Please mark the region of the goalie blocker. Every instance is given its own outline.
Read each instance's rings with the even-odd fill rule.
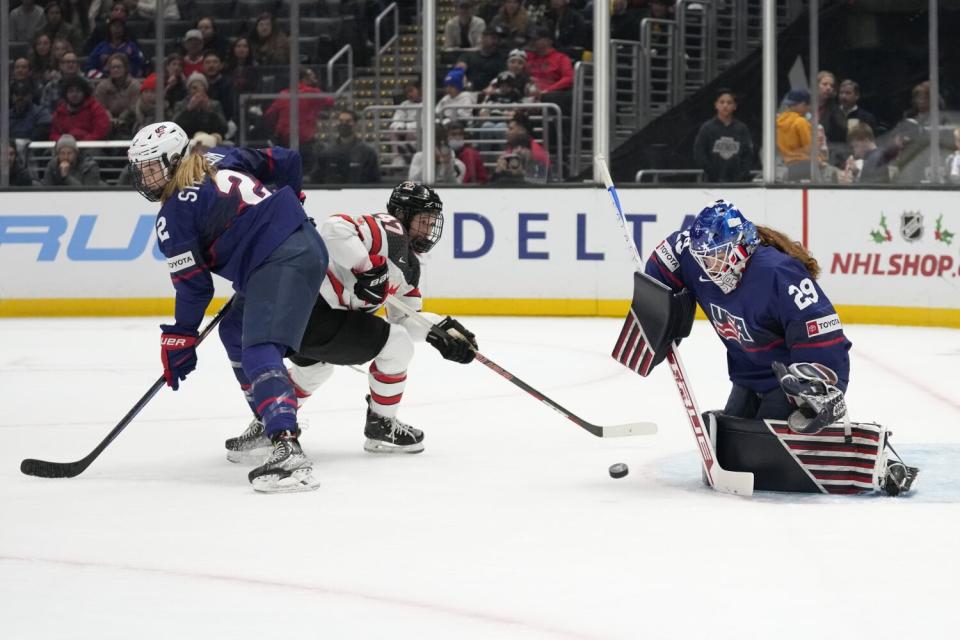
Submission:
[[[706,412],[703,417],[720,467],[728,471],[754,473],[754,490],[812,493],[855,494],[879,491],[894,495],[909,491],[918,470],[903,464],[888,445],[889,432],[881,425],[869,423],[822,424],[808,416],[799,424],[790,425],[787,420],[768,420],[735,418],[718,412]],[[612,354],[615,359],[642,376],[646,376],[666,357],[672,342],[688,336],[691,330],[696,303],[688,289],[675,293],[656,280],[641,273],[635,273],[632,304]],[[789,373],[807,383],[816,378],[799,365],[792,365]],[[831,415],[843,403],[841,393],[838,400],[824,405],[829,410],[815,412],[816,418]],[[807,400],[814,395],[806,386],[797,394]],[[789,369],[780,364],[778,380],[787,374]],[[833,398],[825,389],[824,397]]]

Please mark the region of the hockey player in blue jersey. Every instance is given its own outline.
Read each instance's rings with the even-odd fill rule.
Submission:
[[[840,403],[849,381],[849,340],[845,337],[839,316],[816,280],[820,267],[806,249],[778,231],[749,222],[734,205],[719,200],[701,212],[689,229],[675,232],[658,244],[646,266],[646,273],[675,290],[689,289],[726,347],[729,376],[733,386],[723,413],[742,418],[786,418],[795,408],[782,389],[771,365],[776,362],[792,365],[804,375],[833,380],[831,400]]]
[[[161,325],[161,355],[166,383],[175,390],[197,364],[196,347],[197,330],[214,293],[212,273],[231,281],[236,294],[232,306],[220,324],[220,335],[251,408],[262,417],[273,448],[268,458],[247,476],[255,490],[268,492],[310,490],[319,485],[312,473],[312,464],[299,446],[295,392],[282,361],[287,352],[299,346],[327,268],[328,258],[323,241],[305,213],[299,196],[302,178],[301,159],[297,152],[276,147],[262,150],[244,148],[214,149],[204,155],[187,153],[189,138],[176,123],[163,122],[145,126],[134,138],[127,154],[135,187],[149,201],[162,203],[155,225],[160,249],[165,256],[176,295],[175,324]]]
[[[700,305],[726,349],[731,390],[723,412],[713,412],[709,419],[718,459],[724,469],[753,472],[757,490],[857,493],[879,489],[893,495],[909,490],[917,470],[887,456],[886,431],[881,425],[849,422],[844,395],[850,379],[850,345],[837,312],[817,282],[820,267],[808,250],[779,231],[750,223],[733,204],[720,200],[702,210],[689,228],[673,233],[657,245],[645,267],[645,274],[669,287],[668,304],[645,304],[641,299],[664,300],[642,276],[637,276],[633,308],[653,344],[651,350],[663,354],[663,346],[689,333],[693,307],[689,296]],[[624,362],[622,333],[614,357],[638,371],[635,359]],[[651,368],[644,361],[642,375]]]

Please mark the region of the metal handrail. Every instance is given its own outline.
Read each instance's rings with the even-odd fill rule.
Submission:
[[[397,3],[391,3],[376,17],[374,33],[375,57],[375,96],[378,101],[381,95],[382,71],[381,59],[387,49],[396,41],[397,45],[394,57],[394,81],[398,80],[400,74],[399,37],[400,33],[399,22],[399,9]],[[393,35],[386,43],[382,43],[381,26],[385,19],[392,13],[393,17]]]
[[[675,21],[645,18],[641,22],[641,61],[642,65],[641,82],[644,89],[641,98],[641,116],[645,125],[655,116],[666,111],[676,103],[678,97],[676,47],[677,25]],[[654,42],[653,28],[658,25],[668,32],[656,35],[666,37],[666,43]],[[662,89],[654,91],[654,82],[663,85]],[[661,73],[655,79],[654,70]],[[654,61],[660,62],[659,66],[654,67]],[[656,45],[661,45],[665,50],[658,49]]]
[[[590,95],[589,102],[592,106],[593,98],[593,75],[594,67],[592,62],[579,61],[574,66],[573,97],[571,108],[571,128],[570,175],[578,175],[581,171],[583,160],[589,162],[592,155],[592,145],[593,127],[589,124],[591,120],[587,115],[587,91]],[[590,141],[590,149],[584,150],[584,144]]]
[[[351,45],[347,44],[331,57],[327,64],[327,83],[326,87],[328,91],[332,91],[337,98],[348,92],[348,102],[351,109],[353,108],[353,84],[354,64],[353,49]],[[347,77],[341,85],[334,89],[334,68],[335,62],[343,56],[347,56]]]
[[[382,170],[392,167],[395,158],[401,157],[401,146],[411,143],[407,140],[383,138],[391,132],[390,125],[393,113],[403,111],[419,114],[423,105],[409,106],[372,105],[363,109],[362,114],[365,122],[372,118],[375,149]],[[414,119],[417,124],[416,135],[417,142],[421,139],[421,126],[422,118],[418,116]],[[405,169],[405,164],[396,165]],[[390,117],[383,117],[389,112]],[[387,151],[382,151],[385,146]]]
[[[716,50],[715,46],[716,34],[714,5],[710,0],[678,0],[676,7],[676,17],[678,24],[678,60],[683,61],[679,69],[680,77],[679,86],[682,98],[692,94],[711,81],[716,74],[715,67]]]
[[[244,147],[247,143],[247,103],[253,100],[274,100],[278,98],[283,97],[290,99],[290,92],[286,94],[276,93],[241,93],[238,97],[238,113],[239,117],[238,128],[238,139],[236,144]],[[298,102],[301,100],[329,99],[331,98],[336,99],[336,95],[326,92],[315,93],[310,92],[308,93],[299,93],[298,98]]]

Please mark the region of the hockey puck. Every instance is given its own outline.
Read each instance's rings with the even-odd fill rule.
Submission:
[[[619,479],[624,477],[629,474],[629,469],[626,463],[615,463],[609,467],[609,474],[612,478]]]

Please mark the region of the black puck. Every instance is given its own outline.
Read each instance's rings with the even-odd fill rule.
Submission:
[[[629,474],[629,469],[626,463],[615,463],[609,467],[609,474],[612,478],[619,479],[624,477]]]

